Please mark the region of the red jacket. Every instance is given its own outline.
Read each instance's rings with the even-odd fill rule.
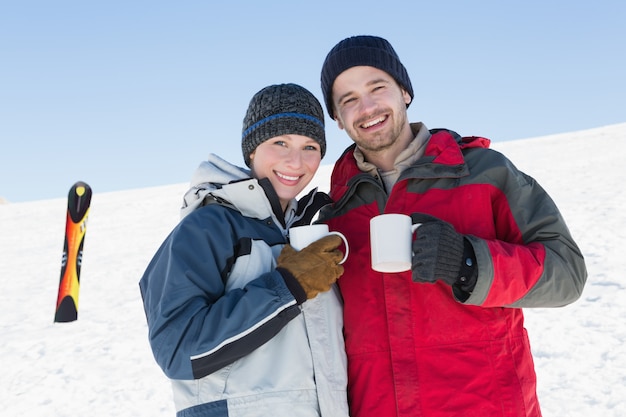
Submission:
[[[345,301],[344,319],[351,417],[425,416],[430,417],[540,416],[534,367],[521,307],[549,307],[566,305],[579,298],[586,279],[584,260],[554,202],[534,180],[516,169],[504,156],[488,148],[490,140],[475,137],[462,138],[450,131],[433,131],[423,157],[404,171],[388,195],[378,179],[358,170],[351,146],[336,163],[331,179],[331,196],[335,202],[322,213],[321,220],[347,235],[351,254],[345,264],[345,273],[338,281]],[[410,272],[380,274],[370,268],[369,220],[380,213],[402,213],[410,215],[415,212],[430,214],[450,223],[470,240],[475,251],[478,269],[477,286],[464,304],[455,299],[449,286],[439,281],[435,284],[413,283]]]

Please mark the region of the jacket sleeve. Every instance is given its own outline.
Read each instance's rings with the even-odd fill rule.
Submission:
[[[183,219],[162,244],[148,266],[139,284],[148,324],[150,345],[156,360],[166,375],[173,379],[196,379],[206,376],[248,354],[273,337],[300,311],[293,296],[278,272],[271,267],[259,267],[258,276],[254,277],[241,288],[227,289],[225,284],[235,258],[251,253],[250,245],[255,244],[252,239],[242,240],[235,237],[234,228],[224,210],[215,210],[213,206],[198,210]],[[270,250],[264,243],[269,258],[267,265],[275,265]]]
[[[571,303],[580,297],[587,277],[584,259],[555,203],[541,186],[532,178],[518,170],[503,156],[494,151],[498,162],[493,169],[487,170],[490,182],[496,185],[498,195],[491,200],[495,236],[486,238],[473,236],[468,236],[475,251],[478,268],[477,284],[466,303],[488,307],[559,307]]]

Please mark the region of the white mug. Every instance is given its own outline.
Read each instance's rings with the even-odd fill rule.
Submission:
[[[311,225],[299,226],[290,228],[289,232],[290,242],[291,246],[296,250],[300,250],[325,236],[334,234],[341,237],[345,246],[345,253],[343,259],[339,262],[340,264],[344,263],[348,256],[349,251],[347,239],[342,233],[335,231],[329,231],[328,225],[324,224],[313,224]]]
[[[402,214],[384,214],[373,217],[370,221],[370,235],[371,257],[372,269],[381,272],[401,272],[411,269],[412,259],[412,235],[421,224],[412,224],[412,220],[410,216]]]

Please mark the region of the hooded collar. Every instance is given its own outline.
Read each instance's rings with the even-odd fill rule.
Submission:
[[[328,196],[314,189],[299,200],[294,199],[289,202],[284,214],[278,197],[268,178],[258,180],[251,177],[251,171],[234,165],[214,154],[210,154],[207,160],[202,162],[193,175],[189,190],[185,193],[180,213],[182,219],[197,208],[211,204],[219,204],[239,211],[243,216],[263,220],[270,218],[285,231],[293,224],[309,224],[316,213],[323,205],[330,203]]]

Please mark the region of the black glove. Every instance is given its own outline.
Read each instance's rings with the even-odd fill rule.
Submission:
[[[422,223],[417,230],[417,236],[412,245],[413,254],[412,261],[412,278],[414,282],[428,282],[433,283],[439,279],[451,286],[455,289],[455,295],[462,299],[467,298],[475,286],[477,277],[477,271],[474,251],[469,241],[461,234],[457,233],[452,225],[429,215],[414,212],[411,216],[413,223]],[[456,290],[460,290],[468,294],[459,297]]]
[[[332,285],[344,272],[344,268],[339,263],[343,257],[343,253],[337,249],[342,244],[342,239],[336,235],[328,235],[316,241],[299,251],[294,250],[289,243],[285,245],[277,260],[277,269],[281,274],[287,285],[297,301],[301,303],[318,295],[318,293],[328,291]]]

